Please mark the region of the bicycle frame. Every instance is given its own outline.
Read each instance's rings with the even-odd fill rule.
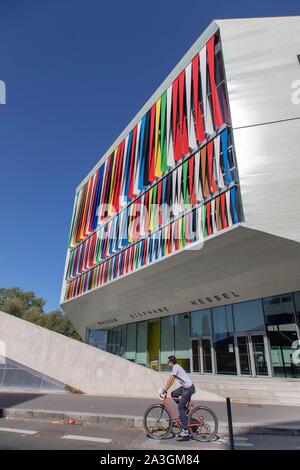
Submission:
[[[169,398],[166,395],[166,397],[162,399],[163,404],[164,404],[170,413],[174,422],[178,422],[180,425],[181,427],[181,420],[180,418],[175,412],[169,404],[168,402],[179,401],[180,399],[179,397]],[[192,408],[194,408],[194,406],[190,400],[187,404],[186,413],[189,414]],[[199,424],[202,425],[205,423],[203,422],[204,423],[194,424],[190,424],[189,427],[199,427]],[[201,418],[203,418],[202,415]]]

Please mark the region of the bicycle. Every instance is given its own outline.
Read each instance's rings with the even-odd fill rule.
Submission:
[[[153,404],[147,408],[144,415],[143,422],[144,430],[149,437],[156,439],[167,439],[173,428],[173,433],[176,434],[176,427],[179,432],[181,429],[181,421],[179,417],[168,403],[169,402],[177,401],[181,398],[167,398],[166,393],[163,399],[162,397],[162,403]],[[208,442],[212,440],[216,437],[218,429],[218,420],[214,412],[206,406],[194,406],[190,399],[186,405],[186,413],[188,417],[188,428],[190,432],[190,436],[197,441]]]

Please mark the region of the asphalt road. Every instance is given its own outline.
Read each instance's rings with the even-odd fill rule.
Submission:
[[[134,416],[142,416],[149,405],[159,401],[159,399],[133,398],[84,395],[60,394],[18,393],[1,391],[0,394],[0,410],[6,408],[55,411],[72,412],[114,414]],[[300,406],[294,406],[262,405],[236,403],[232,403],[232,408],[233,422],[248,423],[256,423],[257,425],[278,424],[283,425],[300,425]],[[217,416],[219,421],[227,421],[226,403],[222,402],[202,402],[200,403],[213,409]]]
[[[19,420],[2,418],[0,422],[0,450],[128,450],[212,450],[228,449],[228,441],[225,437],[210,443],[200,443],[193,441],[180,443],[173,437],[163,441],[157,441],[148,438],[143,431],[137,429],[107,425],[96,426],[88,423],[80,424],[67,424],[60,422],[52,422],[33,420]],[[234,438],[237,450],[258,450],[277,449],[282,450],[300,450],[300,437],[255,435],[247,435]]]

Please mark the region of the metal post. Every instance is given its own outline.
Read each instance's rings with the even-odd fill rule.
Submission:
[[[234,450],[234,440],[233,431],[232,420],[231,405],[230,398],[226,398],[227,412],[228,425],[229,435],[230,446],[230,450]]]

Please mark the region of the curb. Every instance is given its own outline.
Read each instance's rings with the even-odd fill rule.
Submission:
[[[143,416],[122,415],[114,414],[90,413],[68,412],[59,411],[19,409],[17,408],[9,408],[0,410],[0,415],[4,418],[13,418],[45,420],[75,420],[81,422],[87,421],[94,424],[101,424],[124,425],[132,428],[143,429]],[[252,434],[261,435],[292,436],[300,436],[300,425],[291,426],[282,424],[274,425],[258,425],[255,423],[233,423],[233,431],[235,435]],[[218,431],[219,435],[224,436],[228,436],[228,424],[225,422],[219,422]]]

